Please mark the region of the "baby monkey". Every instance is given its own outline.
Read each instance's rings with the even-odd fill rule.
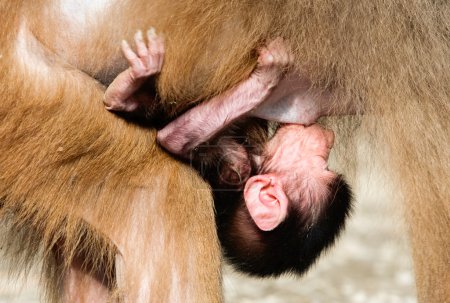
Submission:
[[[287,272],[304,273],[314,262],[325,248],[331,246],[344,227],[345,221],[351,209],[351,191],[343,177],[329,170],[327,166],[328,155],[333,144],[334,136],[332,132],[324,129],[316,124],[309,126],[290,124],[280,127],[267,143],[262,135],[258,139],[254,130],[243,145],[250,159],[250,171],[244,167],[248,165],[243,154],[236,156],[237,147],[233,143],[221,148],[225,155],[228,146],[232,155],[226,157],[226,164],[233,159],[234,172],[239,162],[244,168],[241,177],[242,185],[233,182],[238,178],[227,178],[231,173],[224,172],[224,167],[218,169],[214,178],[214,169],[209,179],[213,188],[227,188],[224,184],[231,183],[237,190],[217,190],[213,192],[216,206],[218,233],[226,257],[242,271],[259,276],[274,276]]]
[[[277,275],[287,271],[301,273],[305,272],[325,248],[331,245],[342,230],[351,208],[351,191],[342,176],[328,170],[327,160],[334,141],[334,134],[316,124],[306,126],[299,124],[282,124],[272,138],[268,141],[267,131],[260,121],[246,120],[248,112],[263,102],[278,83],[291,59],[281,39],[276,39],[260,49],[257,66],[249,78],[223,94],[190,110],[158,132],[158,140],[167,150],[182,158],[191,159],[200,172],[212,184],[217,212],[218,232],[225,254],[232,263],[245,272],[261,276]],[[140,89],[150,77],[160,72],[164,57],[164,40],[151,29],[147,34],[148,46],[140,31],[135,36],[136,54],[126,42],[122,42],[122,51],[131,66],[115,79],[105,92],[105,104],[108,110],[130,112],[144,110],[146,106],[155,106],[155,99],[152,95],[139,93]],[[199,144],[210,141],[211,150],[206,149],[206,158],[198,150]],[[240,137],[226,136],[233,134],[228,126],[236,121]],[[185,126],[193,131],[181,135],[175,130]],[[194,129],[191,124],[210,120],[201,128]]]

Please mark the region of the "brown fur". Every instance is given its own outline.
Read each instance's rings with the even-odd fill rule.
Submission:
[[[31,232],[48,249],[57,239],[64,238],[69,255],[77,245],[81,228],[77,215],[86,210],[92,211],[100,231],[110,232],[126,226],[131,202],[138,188],[150,189],[164,173],[170,175],[170,185],[181,190],[169,190],[167,194],[175,204],[157,203],[164,215],[160,221],[164,229],[174,230],[185,221],[192,235],[190,245],[207,246],[216,237],[205,229],[212,227],[210,196],[203,191],[191,190],[193,182],[201,188],[206,186],[195,178],[192,171],[167,158],[154,144],[154,134],[118,120],[103,111],[101,103],[102,87],[76,70],[72,66],[107,83],[123,66],[119,51],[120,40],[131,36],[137,28],[146,29],[151,25],[165,34],[167,41],[166,62],[158,83],[159,94],[169,115],[178,114],[195,102],[200,102],[225,90],[248,76],[256,62],[255,48],[268,39],[281,35],[291,45],[297,66],[319,88],[332,90],[338,107],[351,105],[360,114],[346,123],[339,122],[338,142],[346,142],[351,129],[371,139],[375,148],[373,154],[385,162],[386,172],[395,180],[404,200],[415,265],[418,294],[420,302],[446,302],[450,296],[450,189],[449,132],[450,100],[450,4],[445,1],[396,0],[389,2],[379,0],[349,1],[220,1],[216,0],[164,1],[120,1],[84,21],[90,33],[79,35],[78,27],[70,27],[72,20],[61,15],[52,1],[2,1],[0,7],[3,16],[0,40],[2,58],[0,62],[0,139],[0,191],[4,212],[8,212],[13,226],[21,230],[19,241],[22,245]],[[29,29],[49,52],[38,57],[51,69],[46,76],[40,66],[21,65],[13,54],[14,42],[18,37],[19,18],[25,18]],[[193,206],[210,221],[197,229],[192,226],[197,218],[193,211]],[[219,280],[211,278],[211,284],[205,283],[214,294]],[[92,247],[98,233],[88,234],[88,247]],[[217,260],[217,249],[205,250]],[[100,245],[108,256],[111,251],[106,244]],[[28,253],[36,247],[36,242],[23,250]],[[182,238],[189,232],[182,226]],[[202,265],[201,258],[192,258]],[[166,284],[159,284],[162,293]]]
[[[8,230],[5,242],[14,260],[13,266],[28,265],[35,257],[44,256],[50,298],[59,303],[61,279],[76,252],[83,251],[94,267],[112,263],[117,249],[112,244],[117,246],[126,263],[119,291],[125,292],[130,302],[137,302],[142,272],[157,276],[156,282],[146,286],[157,301],[217,302],[221,300],[220,290],[219,249],[215,228],[211,197],[207,186],[194,171],[170,158],[155,145],[155,133],[127,123],[104,111],[102,103],[103,88],[90,78],[45,53],[41,54],[39,47],[31,46],[34,63],[43,61],[43,66],[22,64],[14,54],[14,42],[19,34],[19,14],[5,20],[6,31],[0,37],[2,51],[0,82],[1,86],[0,129],[1,146],[0,167],[2,214]],[[19,2],[2,1],[0,5],[1,11],[28,10]],[[64,263],[55,262],[54,245],[61,247]],[[81,217],[85,218],[95,227],[87,229]],[[209,266],[200,265],[207,259]],[[194,280],[195,284],[185,283]]]

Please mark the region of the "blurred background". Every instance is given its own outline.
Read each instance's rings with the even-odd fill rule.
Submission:
[[[404,230],[399,203],[392,203],[392,188],[381,178],[357,174],[358,184],[354,185],[357,201],[352,218],[348,222],[346,230],[334,247],[324,255],[314,267],[302,278],[289,277],[287,276],[274,280],[253,279],[234,272],[229,266],[224,268],[225,303],[334,303],[412,303],[416,302],[410,253]],[[38,279],[32,273],[26,281],[9,279],[5,266],[0,263],[0,303],[39,303],[37,288]]]

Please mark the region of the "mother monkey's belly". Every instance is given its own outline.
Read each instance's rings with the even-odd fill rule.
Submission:
[[[98,0],[94,1],[62,0],[47,0],[41,5],[31,2],[24,4],[22,26],[33,35],[43,46],[56,55],[62,62],[82,71],[104,83],[109,83],[115,75],[126,67],[126,63],[120,51],[120,42],[124,39],[130,39],[137,29],[146,29],[152,26],[158,28],[158,20],[164,15],[158,12],[158,6],[151,1],[138,1]]]

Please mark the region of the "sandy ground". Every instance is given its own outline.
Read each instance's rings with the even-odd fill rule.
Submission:
[[[345,233],[338,242],[337,246],[328,252],[307,275],[301,278],[285,277],[274,280],[262,280],[249,278],[233,272],[229,267],[225,268],[224,283],[226,303],[295,303],[408,303],[416,302],[410,254],[404,236],[402,225],[398,215],[399,211],[398,207],[394,207],[386,202],[388,194],[384,185],[375,186],[371,185],[375,190],[371,192],[367,191],[368,185],[361,185],[357,191],[359,200]],[[37,291],[37,279],[32,274],[25,284],[21,281],[10,281],[4,267],[0,267],[0,303],[35,303],[39,301],[39,295]]]

